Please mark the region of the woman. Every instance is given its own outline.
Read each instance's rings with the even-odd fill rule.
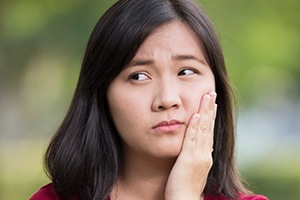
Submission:
[[[45,166],[52,183],[43,187],[30,199],[81,199],[106,200],[141,199],[146,200],[173,199],[221,200],[230,199],[267,199],[263,196],[255,195],[249,196],[249,192],[241,185],[235,165],[234,154],[234,132],[231,93],[221,48],[214,29],[205,14],[192,1],[184,0],[119,0],[100,19],[93,30],[87,47],[74,97],[65,118],[49,146],[45,158]]]

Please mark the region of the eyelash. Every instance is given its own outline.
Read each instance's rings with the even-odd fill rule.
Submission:
[[[188,76],[194,74],[199,74],[201,73],[197,70],[192,68],[187,68],[180,70],[180,72],[178,74],[178,76]],[[188,70],[188,71],[192,71],[192,73],[184,74],[180,74],[183,72]]]
[[[141,72],[136,72],[138,73],[134,73],[129,76],[129,79],[136,81],[145,81],[151,78],[146,74]],[[145,78],[142,80],[138,80],[139,76],[140,78],[142,76]]]
[[[130,80],[139,81],[145,81],[151,79],[146,73],[141,72],[137,72],[135,73],[134,73],[130,75],[129,74],[129,78]],[[195,74],[199,74],[201,73],[197,70],[192,68],[187,68],[180,70],[178,74],[178,76],[187,76]],[[192,73],[181,74],[185,71],[189,71]],[[139,80],[139,79],[141,76],[144,77],[142,80]]]

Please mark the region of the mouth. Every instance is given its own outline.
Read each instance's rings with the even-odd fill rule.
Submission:
[[[176,120],[173,120],[169,121],[163,121],[154,126],[152,129],[156,131],[156,132],[165,133],[175,132],[179,130],[183,125],[185,123]]]

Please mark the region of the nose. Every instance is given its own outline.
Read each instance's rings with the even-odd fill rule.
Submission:
[[[179,88],[175,84],[170,81],[165,81],[164,83],[160,83],[157,87],[154,99],[153,98],[152,108],[155,112],[167,110],[172,109],[178,109],[181,105],[181,99],[180,92]]]

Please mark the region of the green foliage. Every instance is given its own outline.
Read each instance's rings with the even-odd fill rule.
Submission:
[[[19,141],[5,141],[1,140],[0,143],[0,171],[1,169],[0,177],[0,199],[29,199],[30,196],[43,185],[49,182],[43,171],[42,159],[42,155],[44,151],[46,145],[44,141],[33,140]]]
[[[295,200],[300,198],[300,170],[299,172],[300,165],[299,161],[293,161],[292,155],[289,159],[285,158],[282,160],[276,159],[276,161],[270,159],[265,159],[258,162],[247,167],[244,171],[244,175],[252,190],[259,194],[263,194],[272,200],[280,200],[284,199]]]
[[[224,48],[225,55],[230,74],[233,82],[237,87],[243,100],[247,103],[255,103],[260,102],[261,98],[264,100],[278,96],[283,96],[288,94],[290,98],[293,93],[292,98],[299,98],[299,79],[300,71],[298,59],[298,54],[300,46],[300,27],[298,21],[300,15],[298,11],[300,7],[299,1],[293,0],[281,1],[277,0],[273,1],[259,0],[250,1],[230,0],[226,1],[218,0],[213,1],[202,1],[205,9],[215,24],[220,35]]]
[[[287,177],[281,176],[282,175],[277,173],[271,174],[266,174],[266,176],[256,175],[254,172],[250,173],[249,171],[249,174],[247,174],[249,182],[255,183],[255,187],[253,189],[254,192],[259,194],[263,194],[272,200],[284,200],[282,199],[296,200],[300,198],[300,177],[290,177],[292,176]]]
[[[75,86],[85,46],[92,28],[102,13],[116,1],[110,0],[91,0],[87,1],[75,0],[60,1],[56,0],[20,0],[16,1],[1,0],[0,5],[0,129],[0,199],[26,199],[40,187],[48,182],[42,170],[42,154],[45,147],[44,138],[51,134],[64,114],[66,110]],[[299,24],[300,12],[300,3],[296,0],[275,0],[271,1],[263,0],[242,1],[238,0],[202,0],[201,3],[215,25],[220,35],[230,76],[238,92],[242,102],[246,105],[268,103],[272,100],[278,101],[277,107],[289,101],[299,102],[300,86],[300,71],[298,58],[300,50],[300,28]],[[282,199],[296,200],[300,198],[300,176],[298,170],[300,165],[292,163],[295,158],[291,158],[284,167],[278,168],[277,164],[269,165],[261,169],[265,162],[255,163],[255,167],[248,166],[244,170],[244,174],[251,183],[256,186],[253,191],[267,195],[271,200]],[[42,142],[35,139],[42,138]],[[5,141],[14,141],[9,144]]]

